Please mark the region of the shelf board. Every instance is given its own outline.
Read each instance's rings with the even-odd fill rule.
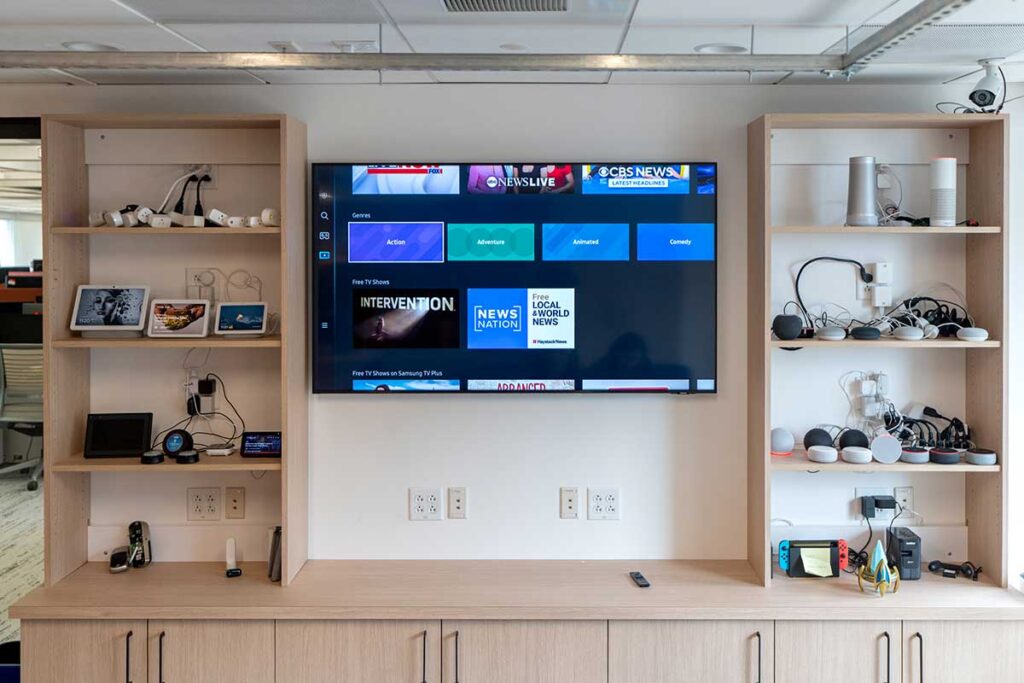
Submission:
[[[889,464],[874,462],[865,465],[846,463],[841,460],[835,463],[827,464],[816,463],[807,459],[806,453],[802,449],[798,449],[789,457],[771,456],[771,470],[776,471],[844,472],[912,472],[935,473],[989,473],[1000,472],[1002,467],[998,464],[993,466],[981,466],[971,465],[963,462],[957,465],[915,464],[900,462]]]
[[[159,338],[141,337],[119,338],[78,338],[54,339],[52,343],[53,348],[81,349],[86,348],[148,348],[152,349],[225,348],[237,349],[246,348],[281,348],[281,337],[276,335],[259,337],[236,337],[210,336],[202,338]]]
[[[895,339],[861,340],[848,338],[841,341],[829,341],[817,339],[778,340],[774,339],[770,340],[771,347],[785,349],[810,347],[814,348],[831,347],[842,348],[859,347],[918,349],[956,349],[1001,348],[1001,342],[997,340],[988,340],[980,342],[963,341],[958,339],[944,339],[913,341],[903,341]]]
[[[68,227],[63,226],[50,228],[50,234],[65,235],[69,234],[82,235],[115,235],[132,236],[155,235],[280,235],[283,230],[279,227],[240,228],[220,227],[180,227],[158,228],[143,226],[133,228],[104,226],[94,227]]]
[[[155,465],[143,465],[138,457],[112,458],[99,458],[85,459],[82,453],[78,453],[71,457],[52,462],[48,466],[51,471],[58,472],[154,472],[159,473],[189,471],[208,471],[212,472],[231,471],[281,471],[281,458],[243,458],[237,454],[226,456],[212,456],[200,455],[199,463],[186,465],[178,464],[171,459],[166,459],[163,463]]]
[[[772,226],[771,231],[777,234],[841,234],[845,235],[866,234],[878,235],[887,234],[923,234],[946,235],[969,234],[999,234],[1002,230],[1001,226],[967,226],[945,227],[893,226],[869,227],[827,226],[798,226]]]

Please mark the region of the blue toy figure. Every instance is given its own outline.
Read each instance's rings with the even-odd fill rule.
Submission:
[[[883,596],[888,592],[896,593],[900,585],[900,577],[898,568],[894,567],[890,568],[881,540],[878,540],[868,564],[859,568],[857,573],[860,590],[864,591],[865,582],[870,583],[873,589]]]

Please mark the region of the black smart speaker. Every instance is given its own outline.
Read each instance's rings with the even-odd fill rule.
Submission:
[[[848,447],[862,447],[867,448],[870,446],[870,442],[866,434],[860,430],[854,429],[846,429],[839,437],[838,445],[840,449]]]
[[[828,431],[820,428],[814,428],[805,433],[803,441],[805,449],[810,449],[811,446],[832,446],[833,440]]]
[[[777,338],[781,340],[793,340],[799,338],[803,328],[803,321],[800,316],[783,314],[775,317],[772,324],[772,331]]]
[[[869,326],[858,326],[860,327],[855,327],[850,330],[850,335],[853,339],[862,340],[878,340],[882,334],[878,328]]]

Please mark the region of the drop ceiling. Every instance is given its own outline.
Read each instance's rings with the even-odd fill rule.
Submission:
[[[1,0],[0,5],[0,50],[63,51],[65,42],[82,41],[110,45],[124,51],[233,52],[274,51],[282,43],[299,52],[337,52],[356,41],[363,49],[391,53],[448,53],[693,54],[699,45],[727,42],[754,54],[818,54],[844,51],[915,5],[915,0],[570,0],[566,12],[448,12],[443,0]],[[113,85],[154,83],[267,84],[526,82],[755,84],[764,83],[832,83],[819,74],[753,73],[468,72],[211,71],[0,69],[0,83],[53,83]],[[852,77],[855,83],[942,83],[977,71],[974,61],[981,57],[1010,57],[1006,75],[1013,81],[1024,81],[1024,0],[974,0]]]

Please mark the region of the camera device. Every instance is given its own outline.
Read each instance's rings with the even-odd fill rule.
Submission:
[[[978,62],[984,68],[985,74],[971,92],[969,98],[973,104],[983,109],[994,107],[1004,95],[1003,77],[1000,71],[1000,64],[1004,61],[1001,59],[985,59]]]

